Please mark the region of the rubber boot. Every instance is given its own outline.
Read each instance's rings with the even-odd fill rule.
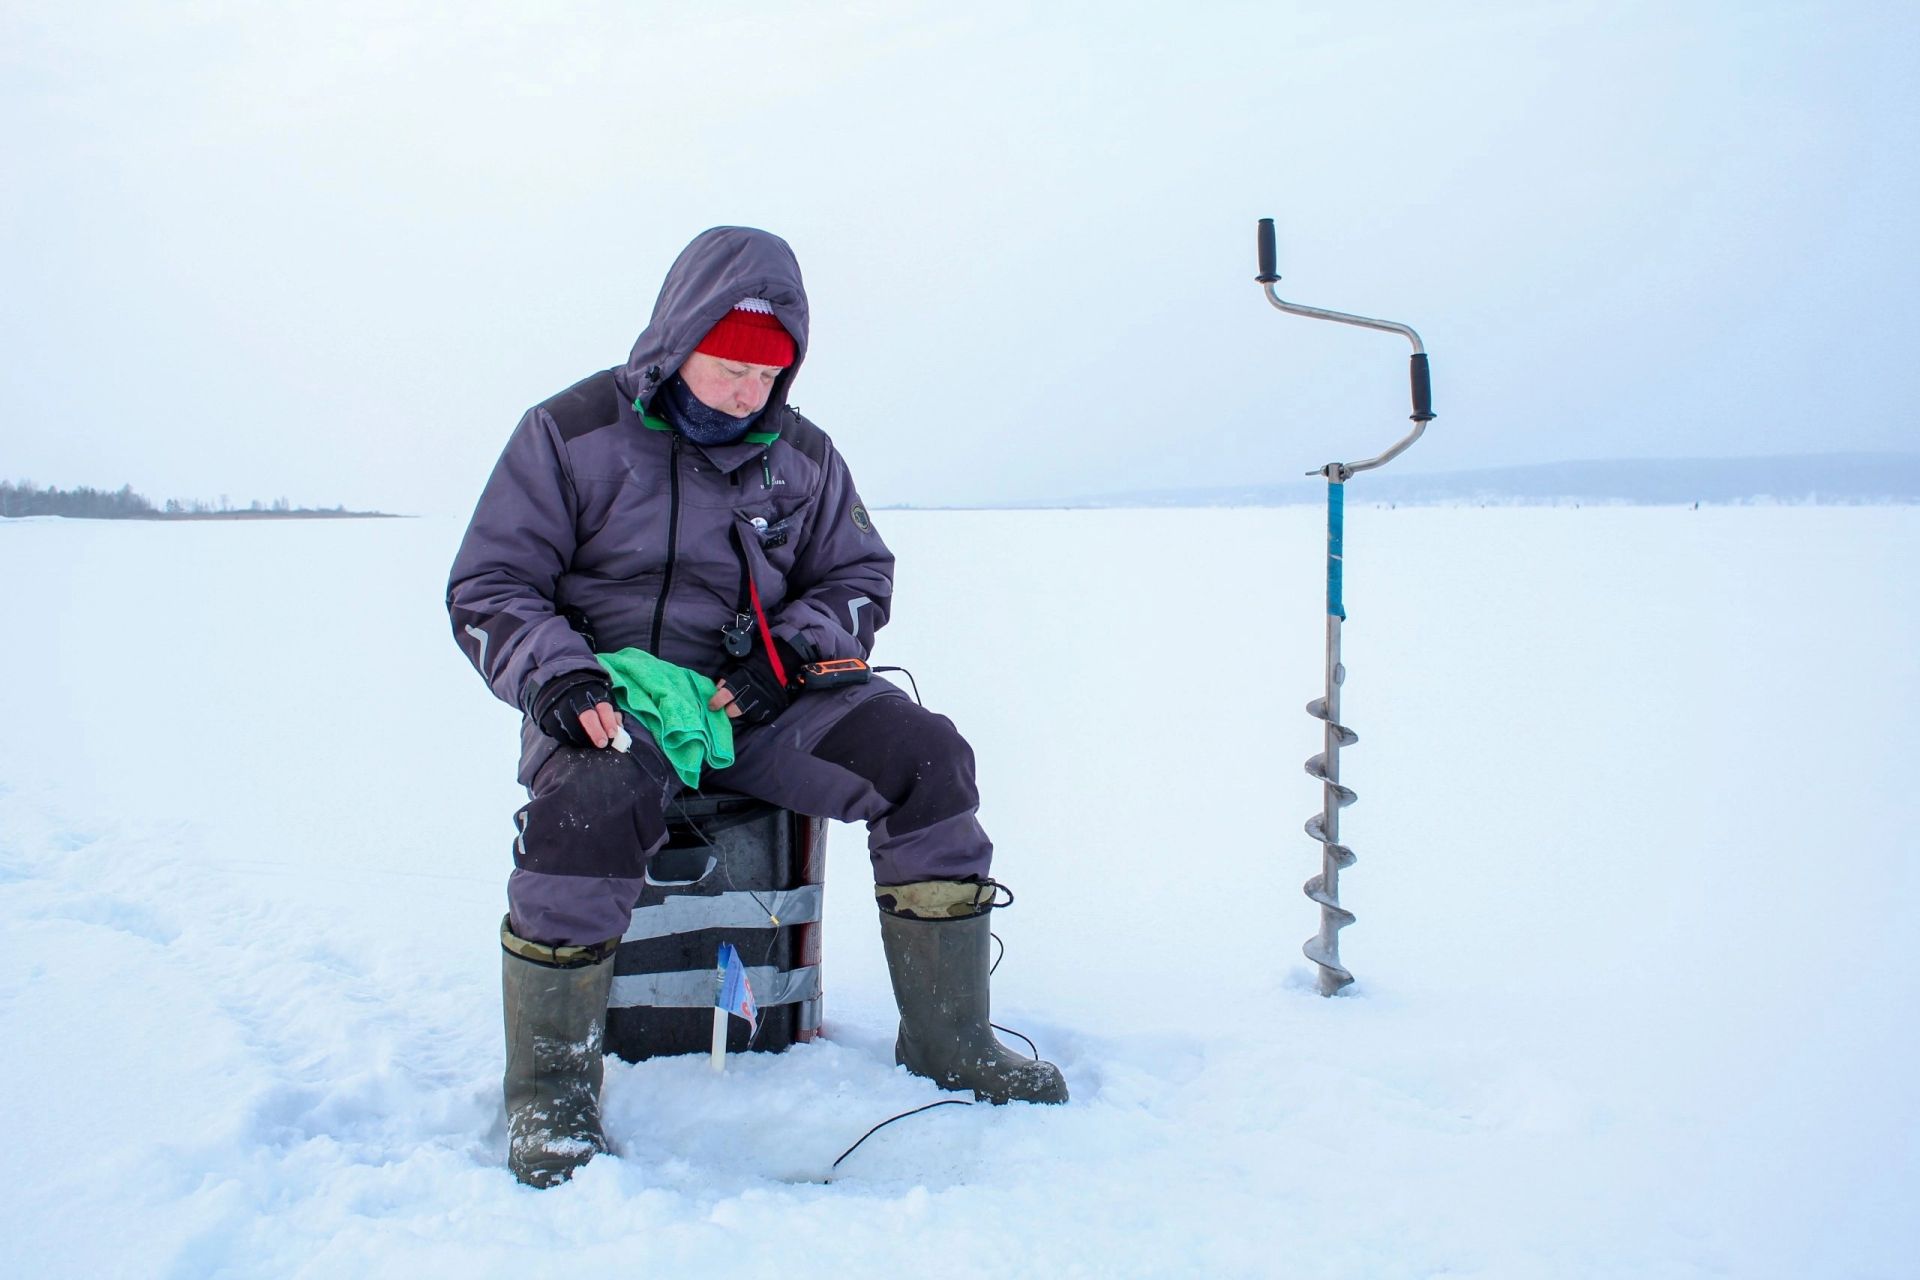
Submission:
[[[599,1100],[604,1074],[603,1038],[617,939],[592,947],[550,947],[521,940],[503,920],[503,1003],[506,1038],[505,1104],[509,1133],[508,1164],[518,1181],[540,1189],[564,1182],[593,1156],[608,1150],[600,1119]]]
[[[990,1024],[989,960],[990,942],[989,912],[995,885],[931,880],[910,885],[877,886],[883,944],[901,1020],[895,1062],[949,1090],[971,1089],[977,1099],[997,1104],[1014,1101],[1065,1103],[1069,1095],[1062,1074],[1053,1064],[1023,1056],[999,1042]]]

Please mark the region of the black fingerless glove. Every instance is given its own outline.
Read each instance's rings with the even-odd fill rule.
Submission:
[[[575,747],[590,748],[594,745],[581,721],[581,716],[592,711],[599,702],[613,703],[613,690],[603,674],[592,671],[577,671],[554,677],[539,688],[531,701],[530,714],[541,731],[553,739]]]
[[[782,685],[764,648],[757,647],[749,656],[722,673],[720,679],[734,695],[734,704],[740,708],[739,719],[750,725],[762,724],[776,717],[791,704],[792,688]],[[776,639],[774,643],[790,680],[803,660],[785,641]]]

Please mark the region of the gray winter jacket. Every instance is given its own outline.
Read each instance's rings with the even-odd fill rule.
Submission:
[[[570,671],[598,668],[592,652],[637,647],[713,678],[730,665],[721,630],[737,620],[746,562],[775,637],[822,657],[867,656],[889,610],[893,562],[829,437],[787,404],[789,389],[807,350],[808,308],[797,260],[785,241],[760,230],[723,226],[699,235],[676,260],[626,365],[590,377],[532,409],[519,421],[482,494],[452,568],[446,598],[456,640],[498,697],[525,710],[542,683]],[[645,412],[657,391],[737,300],[763,297],[796,342],[796,361],[780,376],[752,433],[735,444],[702,448]]]

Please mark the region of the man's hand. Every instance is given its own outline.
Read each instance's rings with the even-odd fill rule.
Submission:
[[[612,704],[612,689],[605,677],[595,672],[582,671],[558,677],[543,685],[533,700],[532,716],[542,732],[562,743],[581,748],[604,748],[612,742],[621,723],[619,714]]]
[[[773,719],[790,704],[790,694],[780,684],[764,651],[757,648],[749,657],[727,670],[719,680],[719,687],[708,703],[709,709],[723,709],[730,719],[741,720],[750,725],[757,725]]]

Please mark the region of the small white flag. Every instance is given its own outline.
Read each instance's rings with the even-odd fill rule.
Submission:
[[[757,1007],[750,986],[746,969],[735,947],[730,943],[722,943],[719,948],[718,959],[719,981],[716,1007],[747,1020],[751,1032],[757,1033]]]
[[[752,994],[745,967],[735,947],[729,943],[721,943],[718,954],[711,1049],[711,1065],[716,1072],[724,1069],[729,1015],[739,1015],[749,1023],[750,1034],[757,1033],[757,1007]]]

